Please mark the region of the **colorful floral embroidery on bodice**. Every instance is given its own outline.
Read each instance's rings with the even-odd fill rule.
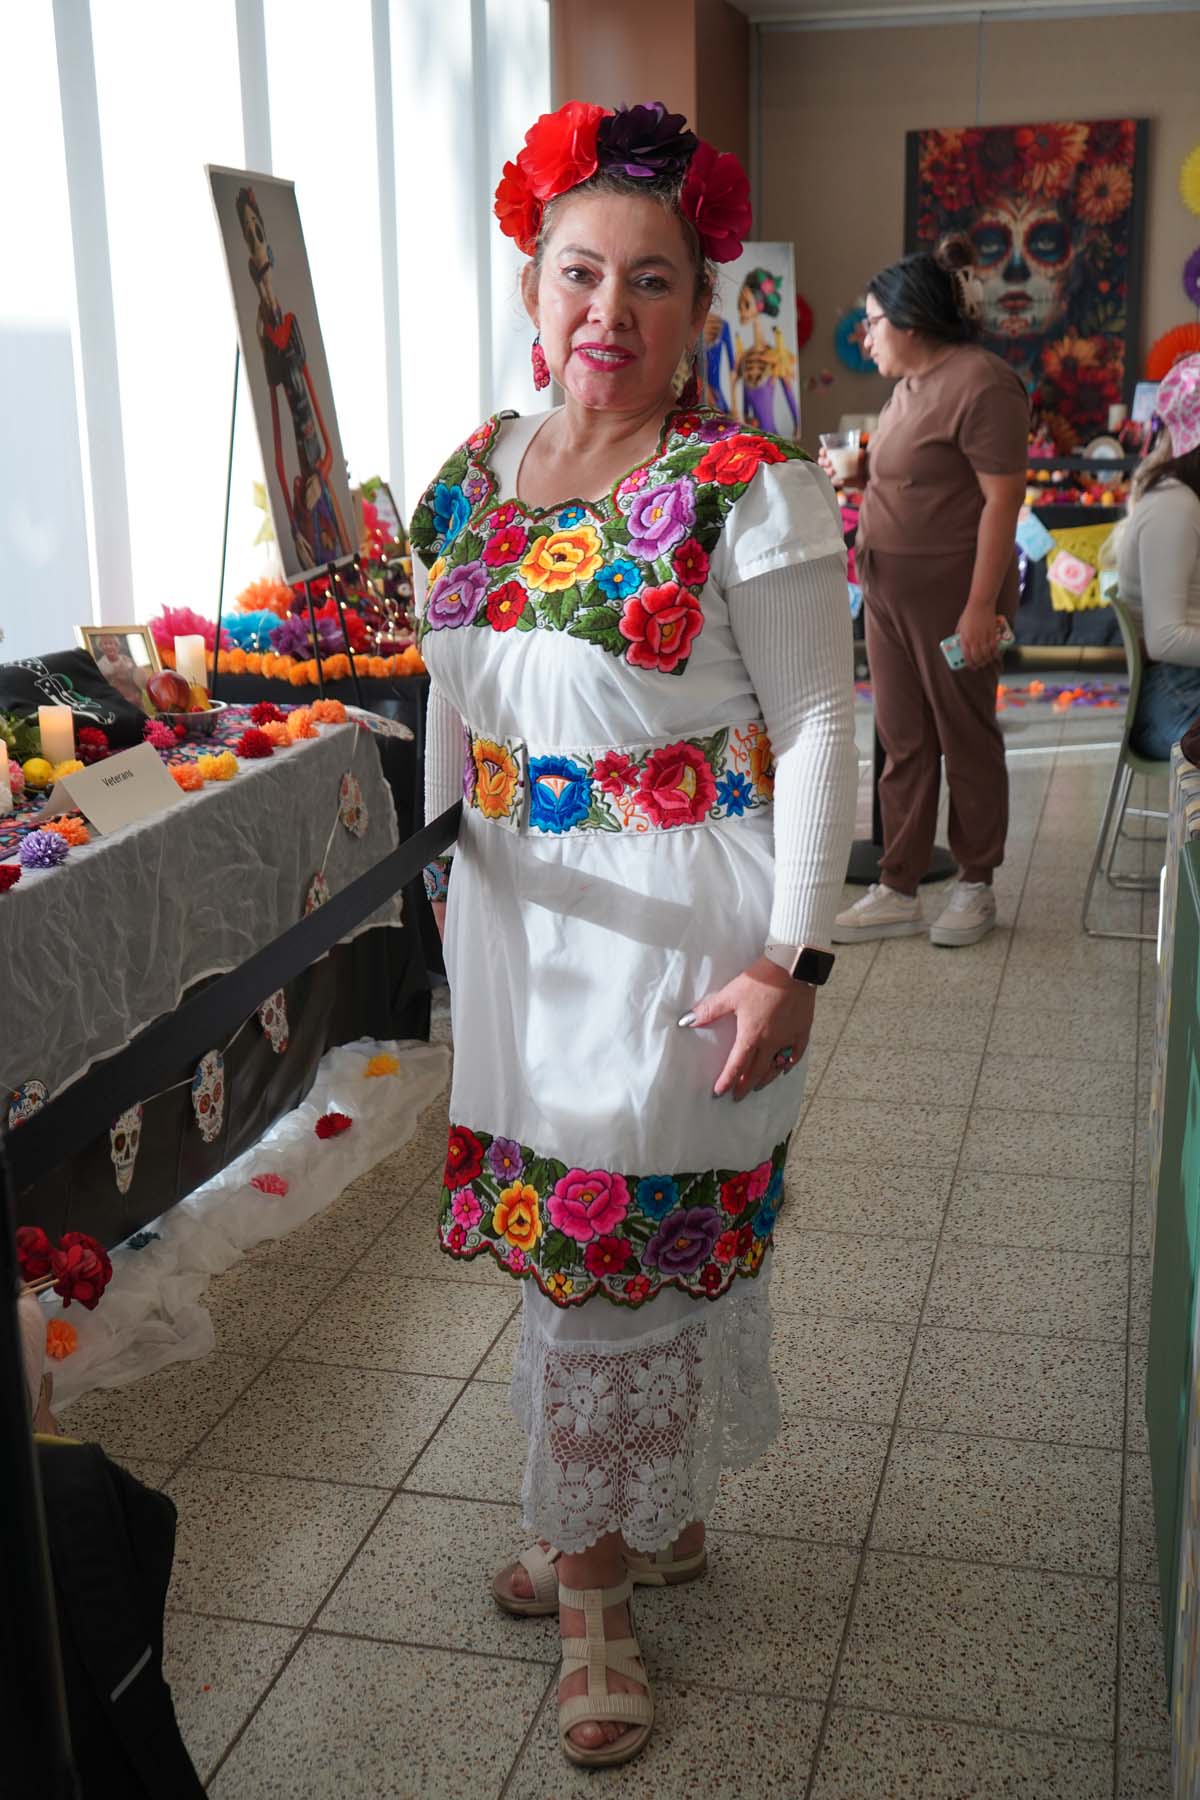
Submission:
[[[507,416],[498,414],[481,425],[443,467],[414,512],[411,528],[413,546],[429,569],[429,585],[420,630],[422,638],[435,631],[473,626],[500,632],[551,629],[596,645],[637,668],[681,675],[705,620],[700,596],[726,518],[761,466],[806,456],[800,445],[747,429],[718,411],[678,411],[667,416],[655,455],[626,474],[603,500],[537,510],[512,499],[500,503],[489,456]]]

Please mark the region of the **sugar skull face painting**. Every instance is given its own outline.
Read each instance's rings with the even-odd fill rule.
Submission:
[[[964,232],[976,249],[975,271],[984,292],[984,345],[1017,368],[1031,390],[1036,426],[1048,430],[1061,453],[1075,450],[1107,426],[1108,407],[1127,398],[1126,347],[1135,342],[1146,124],[1132,119],[1019,126],[924,130],[908,134],[907,248],[930,249],[946,231]]]

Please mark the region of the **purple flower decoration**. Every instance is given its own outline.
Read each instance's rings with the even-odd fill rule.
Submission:
[[[18,860],[23,867],[49,869],[61,863],[68,856],[69,847],[64,837],[57,833],[35,830],[21,842],[18,852]]]
[[[524,1161],[519,1144],[514,1141],[498,1137],[493,1142],[487,1154],[488,1163],[497,1180],[506,1183],[511,1183],[519,1179],[523,1171]]]
[[[698,143],[696,135],[687,129],[684,115],[669,112],[661,101],[619,109],[600,122],[596,143],[599,167],[612,169],[638,179],[652,179],[681,171],[689,161]]]
[[[1200,307],[1200,249],[1196,249],[1189,257],[1185,265],[1183,275],[1183,285],[1186,296],[1194,306]]]
[[[691,483],[682,480],[635,493],[625,510],[630,530],[629,553],[646,561],[656,560],[682,541],[692,528],[695,518],[694,492]]]
[[[426,624],[431,629],[446,629],[469,625],[473,622],[485,597],[490,572],[481,560],[475,559],[443,574],[429,591],[426,606]]]
[[[306,612],[302,614],[291,613],[268,635],[271,648],[278,654],[291,656],[304,660],[314,654],[309,620]],[[340,628],[333,620],[319,620],[317,622],[318,642],[322,656],[334,654],[344,646]]]
[[[657,1268],[666,1276],[691,1274],[708,1258],[723,1229],[723,1223],[716,1210],[710,1207],[679,1208],[669,1214],[647,1244],[642,1257],[643,1267]]]

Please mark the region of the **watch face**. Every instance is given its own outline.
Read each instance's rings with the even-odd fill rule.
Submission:
[[[794,979],[818,986],[825,985],[834,967],[835,957],[833,953],[806,947],[800,951],[792,970]]]

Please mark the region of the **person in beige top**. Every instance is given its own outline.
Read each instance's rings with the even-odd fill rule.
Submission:
[[[1132,733],[1132,746],[1143,756],[1166,761],[1173,746],[1200,715],[1200,354],[1180,359],[1161,383],[1156,404],[1159,431],[1134,480],[1130,514],[1118,533],[1117,558],[1120,594],[1139,624],[1149,660],[1144,673]]]
[[[835,943],[916,934],[926,930],[918,890],[933,848],[942,761],[950,794],[949,841],[961,875],[929,933],[935,945],[974,944],[993,928],[997,917],[991,878],[1004,857],[1008,804],[1004,743],[996,718],[1000,617],[1012,618],[1018,605],[1015,529],[1024,494],[1030,403],[1016,371],[977,344],[980,290],[969,270],[971,247],[958,237],[886,268],[868,285],[867,308],[871,353],[881,374],[898,378],[858,474],[865,487],[857,544],[877,730],[887,758],[879,789],[884,840],[880,882],[835,921]],[[966,666],[953,671],[941,651],[941,640],[958,633]]]

